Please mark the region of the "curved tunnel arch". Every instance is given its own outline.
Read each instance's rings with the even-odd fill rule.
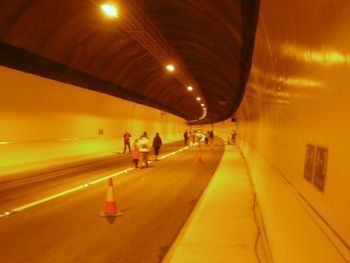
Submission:
[[[79,79],[76,84],[83,83],[93,90],[95,85],[91,81],[94,77],[103,87],[96,87],[97,91],[106,90],[110,93],[129,99],[133,96],[139,96],[138,102],[150,105],[150,101],[156,102],[154,106],[173,112],[188,120],[199,117],[200,109],[193,96],[188,96],[187,90],[174,78],[161,75],[166,74],[157,60],[150,56],[146,50],[118,26],[118,21],[114,22],[104,19],[95,2],[74,2],[61,0],[52,5],[52,1],[46,0],[28,1],[12,0],[0,12],[0,40],[8,50],[14,47],[11,51],[12,61],[4,62],[9,66],[17,61],[13,56],[20,56],[16,48],[29,53],[25,58],[31,67],[28,71],[43,72],[45,68],[36,70],[32,67],[41,67],[35,62],[28,59],[34,55],[45,62],[43,67],[49,68],[52,72],[46,75],[54,75],[59,79]],[[245,7],[245,1],[198,2],[192,1],[154,1],[138,1],[139,5],[189,69],[208,103],[208,117],[202,123],[219,121],[230,116],[241,100],[245,84],[243,76],[249,71],[251,53],[248,49],[252,46],[256,25],[258,0],[249,1],[250,9]],[[222,94],[226,95],[226,100],[232,105],[224,110],[220,107]],[[58,64],[66,70],[54,72],[57,66],[49,66]],[[67,75],[79,71],[73,78]],[[114,85],[113,93],[108,85]],[[233,87],[239,91],[232,92]],[[213,91],[212,82],[216,86]],[[124,95],[126,91],[131,95]]]

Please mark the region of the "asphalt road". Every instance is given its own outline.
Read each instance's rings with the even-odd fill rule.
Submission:
[[[32,202],[53,194],[58,193],[96,179],[113,173],[116,171],[132,166],[132,159],[131,154],[125,154],[115,153],[109,156],[100,157],[93,159],[89,159],[85,161],[73,162],[69,164],[22,173],[5,176],[0,176],[0,213],[4,212],[10,209],[27,203]],[[170,144],[165,144],[161,149],[161,154],[165,154],[180,149],[183,145],[182,141]],[[150,160],[154,159],[151,153]]]
[[[123,213],[121,217],[110,219],[99,216],[100,211],[103,206],[105,198],[106,182],[95,184],[78,191],[30,208],[7,217],[0,218],[0,262],[58,262],[62,263],[77,262],[146,262],[160,262],[178,234],[215,170],[221,158],[224,146],[219,144],[212,150],[208,147],[203,147],[203,164],[197,163],[198,153],[196,149],[190,149],[158,162],[153,162],[152,167],[145,169],[139,169],[117,176],[114,180],[117,203]],[[115,172],[126,167],[130,167],[130,162],[125,163],[121,160],[117,167],[109,167],[103,160],[101,165],[97,165],[98,169],[90,164],[67,168],[67,175],[61,170],[48,172],[47,181],[44,172],[37,178],[33,175],[25,180],[12,180],[7,182],[0,182],[0,205],[9,209],[20,203],[30,202],[47,194],[52,194],[61,189],[67,189],[73,185],[108,175],[108,172]],[[172,145],[169,150],[177,148],[181,145]],[[30,199],[24,199],[28,190]],[[85,165],[89,166],[88,170]]]

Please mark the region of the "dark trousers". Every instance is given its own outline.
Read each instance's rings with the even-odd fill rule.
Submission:
[[[130,142],[128,141],[129,142],[124,141],[124,151],[123,152],[125,153],[127,146],[129,150],[129,153],[131,153]]]
[[[157,157],[159,154],[160,146],[155,146],[154,148],[154,152]]]

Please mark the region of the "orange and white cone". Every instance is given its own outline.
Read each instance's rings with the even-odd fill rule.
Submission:
[[[122,214],[118,209],[116,202],[114,198],[113,180],[114,179],[110,178],[108,180],[108,186],[106,192],[106,197],[104,209],[100,214],[102,216],[106,216],[106,217],[110,216],[112,217],[121,216]]]

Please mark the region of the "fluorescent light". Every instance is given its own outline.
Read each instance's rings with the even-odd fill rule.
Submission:
[[[115,5],[108,3],[106,3],[101,5],[101,8],[105,14],[107,16],[111,18],[115,18],[119,16],[117,7]]]
[[[172,65],[170,64],[166,66],[166,69],[171,72],[175,70],[175,67]]]

